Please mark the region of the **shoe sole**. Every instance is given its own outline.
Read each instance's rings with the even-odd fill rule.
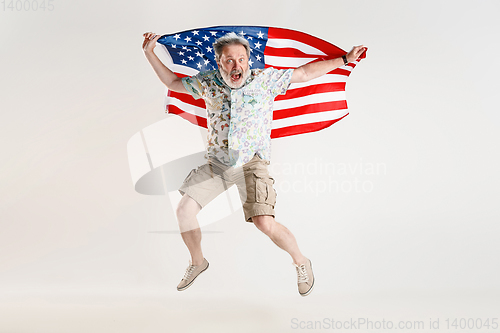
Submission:
[[[314,275],[312,271],[312,262],[309,260],[311,266],[311,270],[313,278],[313,283],[310,289],[305,293],[300,293],[300,295],[304,297],[308,295],[312,292],[314,287],[315,281]]]
[[[178,291],[182,291],[190,287],[194,282],[199,275],[208,269],[209,265],[208,261],[207,263],[207,267],[198,273],[199,274],[195,277],[193,279],[190,283],[185,286],[181,288],[177,288]]]
[[[313,290],[314,286],[314,282],[313,281],[313,286],[311,286],[311,288],[305,293],[301,293],[300,295],[304,297],[309,295]]]

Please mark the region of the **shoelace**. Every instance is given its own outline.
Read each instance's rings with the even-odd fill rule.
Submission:
[[[297,269],[297,273],[298,283],[305,283],[309,282],[309,278],[306,269],[305,264],[300,265],[293,264],[296,268]]]
[[[197,266],[195,266],[191,264],[190,265],[186,270],[185,274],[183,278],[183,280],[188,280],[190,276],[196,267]]]

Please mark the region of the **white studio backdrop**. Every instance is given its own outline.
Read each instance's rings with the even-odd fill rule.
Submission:
[[[1,307],[9,310],[0,327],[31,331],[20,323],[20,309],[33,310],[50,303],[56,313],[55,301],[46,301],[50,295],[92,295],[161,295],[161,304],[175,308],[201,300],[218,299],[238,321],[248,320],[243,309],[252,308],[261,320],[252,320],[253,328],[266,331],[260,323],[274,323],[275,331],[291,329],[292,307],[302,302],[318,310],[319,319],[341,308],[334,302],[372,295],[441,295],[442,304],[474,299],[469,307],[446,309],[465,315],[498,313],[499,277],[499,199],[498,150],[500,119],[496,98],[500,71],[496,56],[500,50],[497,40],[499,3],[495,1],[255,1],[247,4],[218,1],[167,2],[163,1],[129,2],[66,2],[54,0],[52,10],[8,8],[0,8],[1,129],[0,280]],[[230,24],[274,26],[300,30],[326,40],[348,51],[354,45],[365,44],[369,49],[366,57],[353,71],[347,82],[346,91],[350,115],[331,127],[320,132],[274,140],[271,169],[278,190],[277,219],[293,231],[304,254],[312,259],[319,284],[307,300],[296,298],[295,271],[288,256],[249,223],[244,222],[241,210],[236,207],[204,225],[203,247],[211,268],[186,295],[174,291],[190,259],[176,228],[172,192],[167,187],[169,173],[160,173],[159,194],[149,195],[135,191],[129,151],[135,136],[167,122],[172,140],[163,146],[164,150],[203,146],[204,132],[183,120],[163,113],[164,88],[141,53],[142,32],[151,31],[163,34],[199,27]],[[62,312],[67,321],[47,321],[44,331],[71,329],[70,314]],[[156,326],[139,318],[136,327],[178,327],[182,315]],[[405,315],[404,309],[395,306],[382,313]],[[253,299],[267,299],[266,310],[254,306]],[[346,302],[347,314],[358,315],[356,305]],[[194,311],[208,321],[202,305]],[[207,309],[217,320],[213,329],[225,321]],[[267,313],[274,311],[281,316],[279,322]],[[359,303],[367,309],[378,302]],[[426,305],[425,297],[415,303]]]

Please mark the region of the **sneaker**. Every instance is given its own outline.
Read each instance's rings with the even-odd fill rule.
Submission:
[[[177,291],[182,291],[190,287],[198,275],[207,269],[209,265],[208,261],[204,258],[204,259],[201,265],[196,266],[192,265],[190,260],[190,264],[186,270],[185,274],[181,281],[177,287]]]
[[[314,276],[312,270],[312,263],[308,258],[308,263],[300,265],[292,264],[296,267],[298,280],[298,289],[301,296],[305,296],[309,295],[312,291],[314,286]]]

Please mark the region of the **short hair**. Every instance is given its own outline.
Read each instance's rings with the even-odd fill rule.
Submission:
[[[245,47],[248,59],[250,56],[250,46],[248,41],[244,38],[240,36],[233,32],[230,32],[225,35],[217,39],[213,45],[215,54],[215,59],[217,63],[218,63],[222,54],[223,48],[228,45],[239,44]]]

